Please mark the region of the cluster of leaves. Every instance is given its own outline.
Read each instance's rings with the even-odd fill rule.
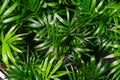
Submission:
[[[105,80],[106,78],[105,72],[107,71],[107,64],[102,65],[102,60],[103,62],[102,58],[96,65],[96,61],[94,56],[91,56],[90,63],[85,63],[81,58],[81,63],[80,61],[81,65],[80,63],[80,68],[73,68],[71,65],[71,74],[70,71],[69,72],[68,68],[66,68],[69,73],[68,76],[69,76],[69,80]]]
[[[27,80],[52,80],[50,79],[58,80],[63,78],[60,76],[67,77],[71,80],[105,80],[110,79],[114,80],[115,79],[119,79],[120,69],[119,71],[120,65],[119,55],[120,49],[120,42],[119,44],[120,39],[119,37],[120,33],[119,28],[120,28],[119,23],[120,19],[120,6],[119,1],[115,0],[51,0],[1,0],[0,3],[0,61],[5,63],[7,67],[7,71],[9,74],[7,78],[10,80],[18,80],[22,79]],[[107,66],[104,61],[99,55],[101,51],[109,53],[109,55],[104,59],[112,58],[116,58],[112,65],[109,63],[110,66],[108,70]],[[90,60],[83,59],[84,55],[90,58]],[[71,66],[70,70],[67,65]]]

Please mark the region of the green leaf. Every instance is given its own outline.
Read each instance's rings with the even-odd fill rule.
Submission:
[[[114,64],[112,64],[116,66],[113,66],[113,67],[109,73],[108,76],[112,75],[113,73],[116,74],[116,71],[120,71],[119,69],[120,67],[119,63],[117,66],[116,64],[119,62],[115,61],[114,60]]]
[[[72,66],[71,65],[72,72],[73,80],[76,80],[76,75],[74,70]]]
[[[0,9],[0,16],[4,11],[7,6],[8,6],[9,0],[4,0],[4,2],[1,8]]]
[[[62,55],[62,57],[55,66],[50,73],[49,77],[53,76],[51,75],[54,74],[57,70],[61,65],[62,65],[64,57]]]
[[[21,53],[23,52],[16,47],[11,44],[9,44],[12,49],[17,52]]]
[[[70,17],[68,8],[66,8],[66,12],[67,20],[68,27],[70,23],[69,24],[70,20]]]
[[[19,38],[24,35],[26,34],[19,34],[14,36],[13,36],[7,41],[10,43],[14,42],[15,41],[22,40],[22,38]]]
[[[99,9],[102,7],[104,0],[101,0],[97,7],[95,9],[96,12],[99,12]]]
[[[43,50],[49,47],[49,46],[51,42],[46,40],[47,41],[45,41],[42,43],[34,47],[38,50]]]
[[[43,68],[46,69],[47,69],[47,66],[49,61],[47,60],[50,58],[47,57],[44,62]]]
[[[15,16],[5,19],[1,22],[5,23],[3,24],[7,23],[18,20],[19,19],[23,16],[22,15],[19,15]]]
[[[51,68],[53,64],[53,62],[55,58],[54,56],[50,61],[46,69],[45,79],[47,79],[50,72]]]
[[[56,13],[55,14],[54,16],[59,20],[59,21],[65,25],[67,25],[66,21]]]
[[[67,73],[68,71],[68,76],[70,80],[73,80],[71,73],[66,66]]]
[[[90,65],[93,69],[95,66],[95,62],[96,64],[95,59],[95,57],[93,55],[91,58]]]
[[[4,32],[2,30],[1,35],[1,40],[3,43],[4,39]]]
[[[120,78],[120,77],[119,73],[120,75],[120,70],[117,70],[114,74],[112,78],[112,80],[116,80],[114,79],[118,80],[115,78]],[[119,65],[119,67],[120,67],[120,66]]]
[[[45,0],[40,0],[40,2],[37,2],[38,5],[35,5],[36,12],[38,12],[42,6],[42,5],[44,1]],[[35,3],[35,4],[36,4],[37,3]]]
[[[2,46],[2,59],[4,63],[5,63],[7,67],[9,67],[8,58],[6,51],[6,45],[5,47],[6,43],[3,43]]]
[[[56,74],[51,76],[51,78],[54,78],[52,79],[60,77],[69,73],[65,71],[57,71]]]
[[[93,9],[95,9],[96,4],[96,0],[92,0],[90,11],[91,11],[92,13]]]
[[[5,45],[6,49],[6,52],[10,60],[15,64],[15,60],[16,61],[11,52],[11,50],[8,44]]]
[[[18,3],[16,3],[18,2],[14,3],[11,7],[6,10],[2,16],[2,18],[4,18],[8,16],[8,14],[9,16],[12,11],[13,13],[13,10],[17,7]]]
[[[16,31],[15,29],[17,26],[18,25],[13,25],[15,26],[11,27],[5,36],[4,42],[5,41],[6,41],[12,37]]]

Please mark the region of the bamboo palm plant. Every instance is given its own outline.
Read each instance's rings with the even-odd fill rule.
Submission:
[[[120,37],[119,39],[120,31],[119,33],[120,4],[118,0],[52,0],[54,1],[48,0],[1,0],[0,3],[0,62],[5,63],[6,67],[7,65],[6,71],[10,74],[6,77],[10,80],[21,80],[19,79],[30,80],[64,80],[64,76],[65,77],[70,80],[89,80],[98,80],[117,79],[119,80],[119,65],[115,65],[119,63],[119,44]],[[106,69],[106,62],[103,62],[108,58],[115,58],[115,63],[114,61],[112,65],[108,60],[108,63],[110,65],[109,69]],[[98,56],[104,54],[100,52],[108,52],[104,55],[109,55],[106,57]],[[72,66],[70,69],[68,65]]]

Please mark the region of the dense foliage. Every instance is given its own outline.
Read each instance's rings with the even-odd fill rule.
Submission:
[[[0,0],[0,62],[5,63],[6,67],[6,71],[8,74],[6,78],[9,80],[22,80],[20,79],[27,80],[120,80],[120,58],[119,60],[120,53],[120,27],[119,23],[120,19],[120,4],[118,0]]]

